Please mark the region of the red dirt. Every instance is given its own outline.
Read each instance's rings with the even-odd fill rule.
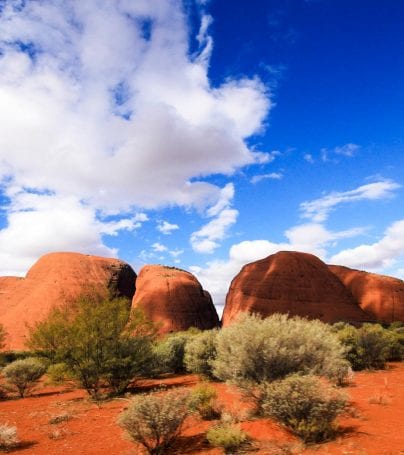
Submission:
[[[12,399],[0,402],[0,423],[16,424],[22,444],[16,452],[29,455],[65,455],[70,454],[101,455],[139,455],[144,453],[140,447],[125,439],[124,433],[116,423],[116,418],[129,402],[125,398],[109,401],[98,406],[88,400],[84,391],[42,386],[32,397],[21,399]],[[343,455],[404,455],[404,434],[402,430],[404,419],[404,363],[393,363],[388,370],[356,373],[350,386],[342,389],[351,396],[353,415],[340,419],[341,434],[334,441],[306,448],[291,434],[269,419],[251,420],[240,425],[253,439],[252,453],[260,455],[314,454]],[[185,455],[190,454],[219,455],[222,451],[209,447],[203,434],[212,424],[193,417],[188,419],[187,424],[175,448],[167,454]],[[162,383],[169,388],[181,386],[192,387],[199,381],[196,376],[187,375],[160,380],[145,380],[138,383],[138,391],[148,391]],[[242,412],[246,405],[240,401],[240,396],[234,389],[223,384],[215,384],[221,401],[234,412]],[[51,418],[65,413],[71,414],[71,419],[57,424],[49,424]]]

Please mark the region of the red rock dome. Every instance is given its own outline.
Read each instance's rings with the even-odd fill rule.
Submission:
[[[330,271],[325,263],[315,256],[307,253],[281,251],[264,259],[245,265],[237,276],[232,281],[226,300],[222,321],[223,326],[229,325],[242,312],[258,313],[265,317],[275,313],[287,313],[312,319],[319,319],[326,322],[346,321],[359,322],[373,320],[357,304],[352,295],[335,275]]]
[[[58,304],[70,301],[85,293],[95,292],[107,295],[109,291],[118,296],[124,296],[131,300],[135,290],[136,274],[129,265],[119,260],[74,253],[53,253],[42,256],[31,268],[25,278],[5,277],[0,277],[0,322],[5,328],[8,334],[6,341],[6,349],[24,349],[27,333],[27,323],[31,326],[47,316],[51,308]]]
[[[356,270],[341,266],[330,265],[329,268],[341,281],[350,291],[362,309],[379,321],[390,323],[396,321],[400,321],[404,322],[404,284],[403,280],[387,276]]]
[[[143,309],[147,317],[160,325],[160,333],[166,333],[185,330],[191,327],[196,327],[200,329],[209,329],[219,326],[219,320],[209,292],[203,290],[199,282],[191,273],[177,268],[158,265],[148,265],[143,267],[139,273],[136,284],[136,292],[131,305],[135,308],[139,307]]]

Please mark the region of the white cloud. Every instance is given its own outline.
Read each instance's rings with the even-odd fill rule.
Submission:
[[[168,235],[172,233],[172,231],[180,229],[178,228],[180,227],[176,224],[173,224],[166,221],[163,221],[158,224],[157,229],[158,230],[162,233],[166,235]]]
[[[307,201],[300,204],[300,209],[304,218],[308,218],[316,222],[324,222],[328,217],[330,212],[338,205],[351,202],[365,200],[372,200],[385,199],[393,196],[393,192],[402,186],[390,180],[382,180],[380,181],[363,185],[353,190],[342,192],[331,192],[320,198],[312,201]]]
[[[253,176],[250,180],[251,183],[254,184],[266,179],[270,179],[279,180],[283,178],[283,174],[278,172],[279,173],[274,172],[272,173],[257,175]]]
[[[205,225],[199,230],[191,234],[191,239],[190,239],[192,247],[196,252],[203,253],[213,253],[220,245],[219,241],[224,238],[229,228],[236,222],[239,212],[234,209],[223,209],[217,217]]]
[[[153,251],[158,252],[163,252],[168,250],[167,247],[157,242],[152,245],[152,247]]]
[[[333,152],[338,155],[341,155],[349,157],[353,157],[360,148],[360,146],[356,144],[350,143],[349,143],[342,146],[338,146],[334,148]]]
[[[384,233],[383,237],[378,241],[372,244],[365,244],[352,248],[344,250],[335,255],[331,258],[331,262],[357,268],[372,269],[382,269],[390,266],[399,258],[404,256],[404,220],[398,220],[389,226]]]
[[[107,0],[24,2],[16,9],[14,1],[4,2],[0,23],[0,180],[13,199],[12,187],[35,189],[41,197],[49,193],[55,195],[46,204],[70,198],[73,190],[77,197],[66,209],[64,215],[73,219],[77,212],[89,214],[86,232],[92,229],[93,252],[111,253],[99,240],[103,233],[113,234],[118,229],[135,229],[139,220],[133,218],[139,207],[147,209],[175,205],[205,209],[216,204],[222,196],[222,188],[197,179],[213,174],[230,174],[242,166],[271,160],[271,155],[249,149],[244,139],[263,130],[272,103],[266,87],[257,77],[230,78],[213,88],[208,79],[209,59],[213,43],[209,33],[210,17],[201,13],[198,52],[191,56],[189,50],[189,29],[180,0],[116,1]],[[1,231],[3,238],[16,236],[20,229],[13,221],[16,215],[8,210],[8,226]],[[98,224],[99,216],[132,212],[114,225]],[[39,225],[48,226],[48,212],[39,209],[34,212]],[[65,235],[65,248],[73,249],[76,244],[66,230],[61,229],[59,235]],[[40,250],[49,244],[44,236]],[[0,249],[8,248],[0,242]]]
[[[312,154],[305,154],[303,158],[308,162],[311,164],[313,164],[315,162],[313,157]]]
[[[218,215],[222,210],[230,205],[234,197],[235,191],[233,183],[228,183],[221,189],[219,198],[216,204],[208,209],[206,213],[208,217],[212,217]]]

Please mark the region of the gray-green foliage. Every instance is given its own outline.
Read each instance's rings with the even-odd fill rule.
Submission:
[[[168,391],[163,394],[152,394],[135,396],[131,401],[126,411],[124,411],[118,420],[119,424],[124,428],[132,439],[144,446],[150,455],[161,455],[166,454],[177,438],[184,422],[189,413],[188,402],[189,392],[178,390]]]
[[[354,370],[373,369],[384,368],[386,362],[394,346],[394,336],[388,331],[378,324],[364,324],[359,328],[347,325],[336,332],[339,339],[346,349],[346,357]]]
[[[174,373],[177,374],[186,372],[185,362],[184,362],[185,350],[187,343],[200,333],[199,329],[191,328],[189,330],[175,333],[169,335],[155,343],[154,350],[154,374]]]
[[[37,382],[45,372],[46,368],[43,362],[36,358],[28,358],[20,360],[16,360],[5,367],[2,372],[7,382],[7,386],[18,392],[21,398],[22,397],[26,396],[35,386]]]
[[[318,442],[332,437],[336,429],[335,418],[346,409],[346,401],[345,397],[313,376],[292,375],[287,378],[262,385],[262,409],[264,415],[274,418],[282,423],[306,442]]]
[[[217,402],[217,393],[214,387],[206,383],[201,383],[191,390],[190,394],[189,403],[189,407],[191,411],[199,413],[202,419],[209,420],[217,419],[220,415],[220,411],[219,406]]]
[[[239,385],[250,387],[263,382],[275,380],[297,372],[304,374],[316,374],[326,376],[339,383],[348,372],[349,365],[344,358],[344,349],[329,326],[317,320],[311,321],[297,317],[290,318],[286,315],[275,314],[265,319],[255,315],[245,315],[236,323],[221,330],[218,335],[216,344],[217,356],[213,364],[213,374],[220,379],[230,381]]]
[[[215,377],[213,373],[213,362],[216,357],[216,339],[218,334],[218,330],[209,330],[200,333],[188,341],[185,347],[185,352],[184,361],[187,371],[205,376],[212,379]]]
[[[248,435],[241,429],[239,425],[232,423],[225,422],[221,422],[209,429],[206,435],[207,440],[211,445],[215,447],[219,447],[223,449],[225,454],[237,453],[236,450],[241,446],[246,443],[248,439]]]
[[[54,309],[46,320],[39,322],[31,331],[29,346],[48,358],[54,363],[64,363],[72,374],[76,377],[92,397],[98,398],[101,387],[107,385],[116,394],[123,393],[133,379],[144,374],[153,356],[152,345],[155,335],[155,327],[145,319],[143,314],[140,310],[131,311],[127,301],[123,299],[100,299],[95,296],[84,296],[74,305]]]

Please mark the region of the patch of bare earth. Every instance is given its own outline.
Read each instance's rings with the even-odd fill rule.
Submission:
[[[352,406],[350,414],[340,419],[340,432],[335,440],[306,448],[288,431],[269,419],[260,419],[242,422],[241,427],[252,437],[252,443],[245,448],[246,453],[254,453],[260,455],[316,454],[343,455],[404,455],[404,363],[391,363],[388,370],[356,373],[350,386],[343,390],[350,395]],[[100,455],[140,455],[144,453],[141,447],[126,439],[124,433],[116,422],[118,415],[127,405],[129,399],[123,398],[97,404],[88,400],[85,391],[58,387],[40,386],[32,397],[21,399],[10,399],[0,402],[0,422],[17,426],[21,444],[15,453],[38,455],[60,455],[77,454]],[[189,454],[220,455],[222,450],[209,447],[204,435],[213,422],[202,421],[195,417],[189,417],[178,442],[170,453],[179,455]],[[186,375],[164,379],[139,381],[135,392],[147,392],[161,385],[168,388],[185,386],[192,387],[198,382],[197,376]],[[242,417],[247,407],[236,390],[223,384],[215,384],[221,401],[227,410]]]

